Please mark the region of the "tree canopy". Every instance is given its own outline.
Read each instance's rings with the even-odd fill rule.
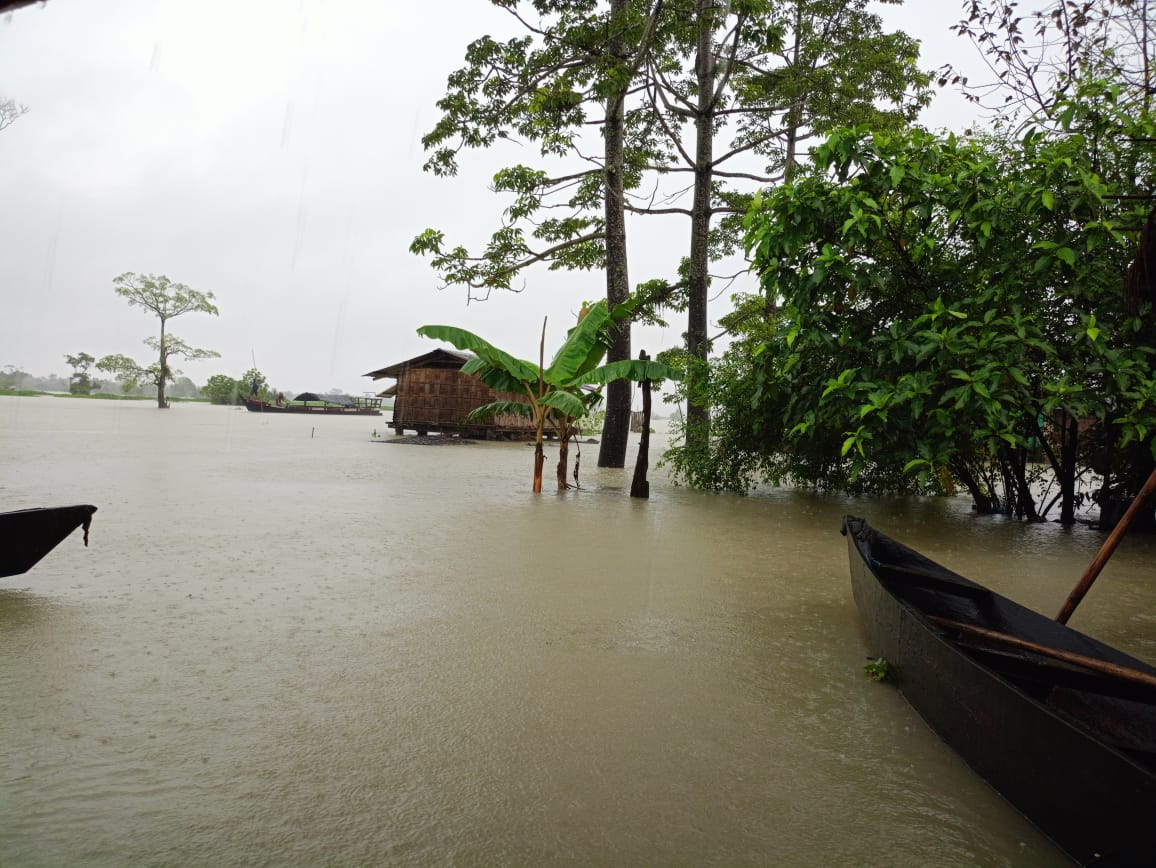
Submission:
[[[814,154],[814,171],[761,199],[746,217],[748,250],[763,279],[764,300],[735,353],[714,374],[715,397],[723,423],[708,450],[675,454],[677,470],[697,484],[744,489],[760,478],[848,489],[928,491],[963,482],[982,511],[1002,510],[1033,518],[1040,514],[1029,479],[1029,456],[1039,451],[1059,482],[1063,521],[1073,521],[1080,442],[1100,452],[1082,454],[1083,468],[1133,443],[1148,442],[1155,423],[1150,289],[1128,296],[1124,279],[1152,203],[1146,197],[1155,169],[1144,141],[1153,135],[1147,121],[1117,107],[1118,87],[1092,80],[1057,106],[1058,131],[1032,125],[1015,140],[988,135],[938,137],[917,129],[884,133],[859,128],[837,131]],[[1116,461],[1117,482],[1128,469]]]
[[[145,339],[144,343],[157,353],[157,363],[143,366],[131,358],[120,354],[106,356],[96,363],[97,368],[113,375],[128,389],[144,382],[157,387],[158,408],[168,407],[165,392],[166,384],[174,380],[179,373],[170,367],[169,359],[182,358],[190,360],[218,357],[216,351],[194,348],[167,331],[168,320],[194,311],[218,316],[213,293],[200,292],[180,283],[174,283],[167,276],[150,274],[140,275],[129,272],[120,275],[113,280],[114,290],[132,306],[139,307],[155,315],[160,323],[160,336]]]
[[[636,297],[687,312],[687,350],[691,358],[705,359],[709,350],[707,308],[712,264],[740,247],[739,218],[757,185],[781,180],[796,162],[799,144],[837,121],[869,121],[881,127],[907,120],[924,99],[928,76],[916,69],[917,44],[903,34],[887,34],[865,1],[801,0],[786,3],[752,0],[722,6],[701,0],[559,0],[532,4],[494,1],[517,18],[527,34],[502,43],[486,36],[468,46],[466,66],[450,76],[440,121],[423,141],[432,154],[425,168],[441,175],[456,175],[461,149],[487,147],[510,138],[538,145],[540,165],[513,165],[495,174],[492,188],[511,197],[499,226],[481,252],[449,244],[441,230],[429,228],[414,240],[411,250],[429,257],[444,282],[468,287],[472,298],[510,287],[526,267],[539,263],[566,269],[606,268],[610,304],[624,302],[628,292],[623,213],[690,216],[686,242],[669,266],[676,279],[651,277],[640,284]],[[630,357],[625,339],[612,350],[611,359]],[[601,153],[589,139],[591,129],[602,134]],[[690,190],[690,207],[678,201]],[[693,417],[698,398],[690,393]]]

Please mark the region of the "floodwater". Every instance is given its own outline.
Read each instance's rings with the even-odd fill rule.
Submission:
[[[774,490],[744,498],[677,489],[653,469],[649,502],[628,498],[630,470],[598,470],[593,445],[583,453],[583,492],[530,494],[531,449],[523,444],[400,445],[373,440],[386,419],[265,416],[225,407],[33,398],[0,398],[0,509],[89,502],[98,506],[87,550],[74,534],[27,575],[0,579],[0,860],[6,866],[214,865],[1039,866],[1067,864],[1061,854],[942,745],[892,687],[868,681],[861,668],[870,654],[850,593],[840,516],[850,511],[1025,604],[1054,613],[1102,539],[1093,531],[972,518],[965,498],[873,501]],[[1156,659],[1156,588],[1151,580],[1152,540],[1127,540],[1071,622],[1148,660]]]

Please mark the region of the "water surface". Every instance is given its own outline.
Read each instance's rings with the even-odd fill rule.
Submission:
[[[76,865],[1008,865],[1066,865],[1063,856],[939,742],[894,689],[863,677],[868,648],[850,592],[839,517],[849,511],[1029,606],[1054,613],[1102,539],[1093,531],[972,518],[966,498],[875,501],[771,490],[745,498],[688,492],[652,470],[650,501],[629,499],[630,471],[596,469],[596,445],[583,453],[583,491],[530,495],[531,448],[521,444],[414,446],[378,442],[385,419],[266,416],[223,407],[33,398],[0,398],[0,509],[87,502],[98,505],[88,549],[72,537],[25,576],[0,580],[0,859],[5,867]],[[1149,540],[1127,540],[1071,623],[1146,659],[1156,659],[1156,602]]]

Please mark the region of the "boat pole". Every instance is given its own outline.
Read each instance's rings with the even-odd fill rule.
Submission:
[[[1154,470],[1107,538],[1094,559],[1069,595],[1055,620],[1062,624],[1066,624],[1074,611],[1107,563],[1135,517],[1144,506],[1150,495],[1156,492],[1156,470]]]

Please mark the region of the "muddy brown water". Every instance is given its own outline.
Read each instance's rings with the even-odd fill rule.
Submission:
[[[649,502],[629,499],[630,470],[598,470],[593,445],[582,452],[584,491],[530,495],[531,450],[523,444],[403,445],[375,441],[386,419],[261,416],[233,408],[40,398],[0,398],[0,510],[89,501],[98,506],[89,549],[72,536],[28,575],[0,580],[0,861],[6,867],[74,865],[879,865],[1062,865],[1066,859],[933,735],[893,688],[868,681],[861,668],[870,655],[851,596],[840,516],[854,512],[954,568],[1051,614],[1102,540],[1093,531],[972,518],[966,499],[855,500],[778,490],[742,497],[708,495],[673,486],[653,469]],[[1127,540],[1071,623],[1148,660],[1156,659],[1156,604],[1150,539]]]

